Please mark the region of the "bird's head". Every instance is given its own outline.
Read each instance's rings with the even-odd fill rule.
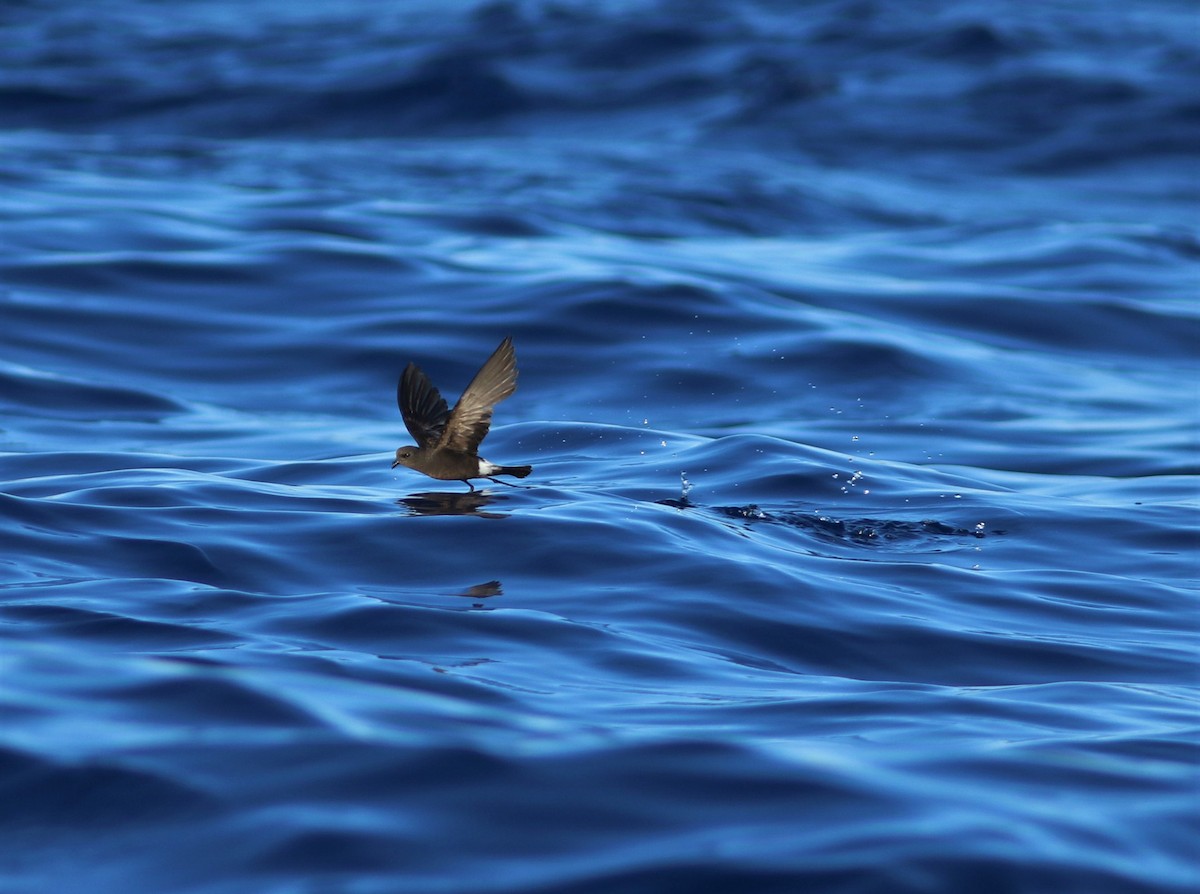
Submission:
[[[402,446],[396,450],[395,456],[395,460],[392,464],[392,468],[402,465],[408,467],[412,467],[418,455],[419,449],[415,446]]]

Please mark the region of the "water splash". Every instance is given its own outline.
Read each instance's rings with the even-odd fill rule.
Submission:
[[[855,470],[840,488],[840,491],[844,494],[849,493],[852,489],[857,487],[864,480],[865,476],[862,471]],[[870,493],[870,489],[864,488],[860,491],[865,495]],[[840,473],[833,473],[833,479],[840,479]]]

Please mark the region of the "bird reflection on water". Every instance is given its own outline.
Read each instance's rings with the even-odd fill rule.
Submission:
[[[483,518],[505,518],[508,514],[483,511],[489,504],[506,498],[483,490],[463,492],[425,492],[411,495],[397,500],[398,504],[405,506],[410,516],[457,516],[476,515]]]

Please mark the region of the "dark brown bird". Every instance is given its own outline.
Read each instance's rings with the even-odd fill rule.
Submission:
[[[492,477],[499,474],[523,478],[532,473],[531,465],[503,466],[491,463],[478,455],[479,446],[489,430],[495,405],[515,392],[517,375],[515,353],[511,338],[505,338],[468,385],[451,412],[437,389],[415,363],[409,363],[398,382],[397,400],[406,427],[418,444],[397,448],[392,468],[402,465],[439,480],[462,480],[474,491],[470,478],[486,478],[500,484],[509,484]]]

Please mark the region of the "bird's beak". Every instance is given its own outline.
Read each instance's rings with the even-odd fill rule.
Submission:
[[[392,469],[396,468],[400,464],[398,460],[395,460],[391,465]]]

